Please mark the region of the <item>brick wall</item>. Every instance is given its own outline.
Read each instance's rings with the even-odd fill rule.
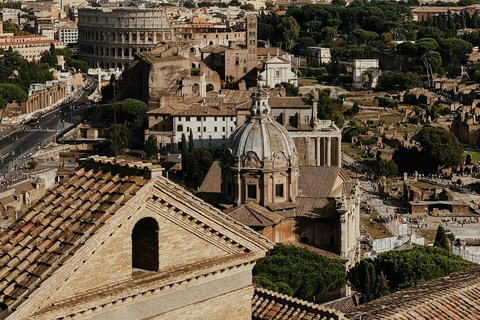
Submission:
[[[128,223],[123,225],[108,243],[100,244],[93,257],[85,261],[86,266],[79,266],[74,278],[69,281],[69,285],[55,295],[54,300],[58,301],[92,289],[129,279],[132,273],[132,232],[136,222],[145,217],[155,218],[159,226],[158,236],[159,246],[159,269],[160,271],[215,257],[228,254],[221,249],[194,235],[190,232],[159,216],[147,208],[142,208],[134,218],[130,219]]]
[[[210,299],[183,307],[166,313],[162,315],[151,318],[151,320],[178,320],[193,319],[212,320],[225,319],[246,320],[250,320],[252,315],[252,311],[251,307],[254,290],[253,286],[248,286],[221,296]]]

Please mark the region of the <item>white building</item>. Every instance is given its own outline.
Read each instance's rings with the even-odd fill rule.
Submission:
[[[65,46],[61,42],[54,40],[48,39],[48,36],[38,35],[15,36],[5,35],[0,35],[0,48],[6,50],[10,47],[16,52],[29,61],[38,61],[41,57],[41,53],[50,49],[50,45],[52,42],[55,46],[55,48],[62,48]]]
[[[271,58],[264,62],[264,70],[259,74],[262,78],[260,82],[262,86],[266,86],[272,88],[276,86],[274,85],[279,85],[283,82],[291,83],[293,85],[297,86],[297,78],[296,74],[292,70],[291,60],[284,57],[276,56]]]
[[[306,57],[308,67],[316,67],[320,65],[321,64],[325,64],[330,62],[331,61],[331,57],[330,48],[312,47],[308,47],[307,50],[307,59]]]
[[[64,26],[58,27],[57,36],[57,40],[61,41],[67,45],[72,44],[76,44],[78,41],[78,29],[76,25],[68,25]]]
[[[211,151],[220,149],[223,150],[231,133],[236,129],[236,115],[234,109],[201,105],[194,106],[190,108],[172,115],[173,122],[173,126],[175,134],[174,139],[177,144],[181,142],[182,134],[185,134],[187,141],[191,130],[193,135],[195,144],[195,148],[205,147]]]

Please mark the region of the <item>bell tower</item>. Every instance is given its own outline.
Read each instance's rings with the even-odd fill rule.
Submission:
[[[257,64],[257,17],[253,15],[246,15],[246,44],[248,53],[247,54],[247,72],[253,69]]]

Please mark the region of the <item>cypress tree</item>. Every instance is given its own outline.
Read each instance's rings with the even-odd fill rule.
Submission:
[[[367,265],[367,266],[365,274],[365,283],[364,281],[365,288],[364,293],[361,298],[362,302],[363,304],[372,300],[372,292],[371,290],[374,285],[374,278],[372,282],[372,280],[371,275],[373,267],[371,265]]]
[[[434,247],[437,247],[442,248],[448,251],[450,251],[450,247],[444,228],[440,225],[439,227],[438,225],[436,236],[434,243]]]
[[[185,169],[187,153],[187,143],[186,138],[184,133],[182,133],[181,144],[182,142],[182,150],[181,148],[182,156],[182,171],[186,170]]]
[[[189,139],[188,147],[188,151],[189,153],[193,152],[194,148],[194,143],[192,130],[190,130]]]
[[[385,275],[384,274],[382,270],[377,278],[376,284],[377,290],[377,296],[374,298],[379,298],[386,295],[390,293],[389,287],[388,286],[388,282]]]

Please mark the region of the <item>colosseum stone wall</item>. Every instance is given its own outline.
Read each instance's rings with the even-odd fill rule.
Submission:
[[[90,67],[113,68],[125,69],[134,59],[135,52],[142,52],[151,49],[158,43],[162,41],[169,41],[174,40],[174,30],[171,26],[169,21],[162,9],[116,8],[81,8],[78,12],[79,49],[78,53],[79,59],[86,61]]]

